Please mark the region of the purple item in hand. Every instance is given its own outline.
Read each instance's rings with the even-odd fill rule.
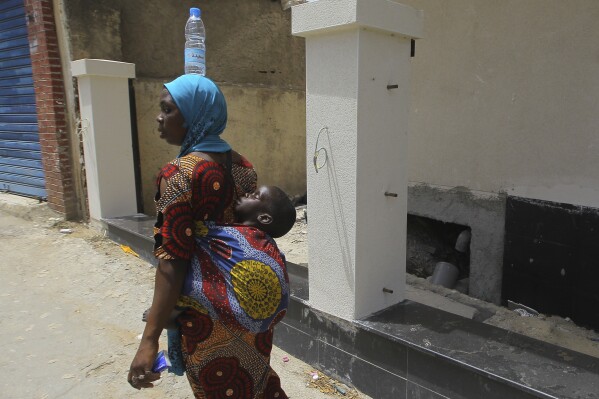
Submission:
[[[160,373],[171,367],[171,362],[165,350],[158,352],[158,353],[152,368],[152,372],[156,373]]]

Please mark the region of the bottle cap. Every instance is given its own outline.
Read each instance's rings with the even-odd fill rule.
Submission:
[[[190,16],[192,16],[198,18],[201,16],[201,10],[198,8],[190,8]]]

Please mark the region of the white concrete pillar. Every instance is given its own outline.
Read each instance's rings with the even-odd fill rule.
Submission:
[[[316,308],[345,319],[357,319],[402,301],[405,293],[407,194],[407,142],[411,65],[410,61],[411,39],[422,37],[423,23],[422,12],[396,2],[385,0],[322,0],[292,7],[292,33],[306,38],[306,81],[309,224],[308,234],[310,303]],[[312,162],[316,150],[317,163],[324,166],[317,171]]]
[[[137,213],[129,97],[128,78],[135,78],[135,64],[95,59],[82,59],[71,62],[72,75],[78,78],[80,111],[90,217],[94,220],[98,221],[104,218],[132,215]]]

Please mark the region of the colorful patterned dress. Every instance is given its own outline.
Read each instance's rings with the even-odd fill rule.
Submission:
[[[158,213],[155,231],[155,254],[157,258],[190,260],[190,266],[177,307],[185,309],[178,319],[182,336],[182,350],[187,376],[196,398],[216,399],[225,398],[254,399],[288,398],[280,385],[280,379],[269,365],[274,326],[285,314],[288,297],[288,280],[284,259],[272,239],[257,229],[237,225],[225,226],[213,222],[232,222],[232,203],[237,196],[254,191],[256,186],[256,174],[251,164],[245,159],[233,164],[232,172],[235,190],[228,183],[225,170],[220,164],[207,161],[194,155],[187,155],[171,162],[162,169],[157,182],[166,179],[166,191],[156,200]]]

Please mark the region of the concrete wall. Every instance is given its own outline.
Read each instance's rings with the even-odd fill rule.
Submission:
[[[506,200],[505,195],[483,192],[479,192],[460,187],[453,188],[433,186],[429,184],[410,184],[408,191],[409,212],[415,215],[422,216],[446,222],[469,226],[472,234],[470,245],[469,295],[494,303],[500,303],[502,290],[504,238],[504,228]]]
[[[414,62],[413,104],[410,129],[409,177],[412,182],[451,187],[462,186],[477,191],[508,194],[599,207],[599,157],[595,156],[599,118],[599,55],[596,44],[599,40],[599,1],[587,0],[472,1],[402,0],[407,4],[424,10],[426,38],[418,42]],[[156,0],[104,1],[64,0],[68,18],[73,59],[85,57],[107,58],[136,63],[139,78],[171,79],[182,71],[183,26],[189,6],[198,5],[202,8],[208,34],[208,72],[215,80],[250,87],[254,85],[292,91],[282,95],[293,97],[294,90],[303,90],[305,65],[303,40],[289,36],[290,12],[281,10],[279,1],[237,0],[163,2]],[[300,95],[297,102],[289,103],[284,112],[267,116],[301,120],[305,108]],[[265,144],[279,133],[271,130],[259,132]],[[245,144],[246,139],[231,132],[227,139]],[[268,181],[273,170],[262,170],[262,176]],[[244,90],[234,90],[229,96],[241,95]],[[228,98],[232,105],[238,99]]]
[[[502,248],[505,194],[599,207],[599,159],[596,155],[599,120],[599,3],[595,0],[504,0],[500,2],[493,0],[401,0],[406,4],[425,11],[425,39],[418,41],[413,61],[412,112],[410,116],[408,174],[411,185],[407,207],[411,212],[445,221],[459,220],[472,227],[477,214],[487,208],[486,193],[496,200],[489,217],[500,229],[480,230],[484,237],[473,239],[473,243],[492,242],[493,248]],[[290,37],[290,10],[282,11],[279,1],[258,0],[148,1],[137,0],[53,0],[65,6],[72,58],[95,57],[136,63],[138,79],[136,89],[145,210],[152,213],[153,177],[160,165],[178,151],[159,142],[155,130],[156,100],[162,82],[181,74],[183,63],[183,28],[190,5],[201,6],[208,34],[208,75],[221,83],[230,107],[231,122],[224,136],[256,164],[262,183],[280,184],[292,194],[305,190],[305,64],[303,39]],[[462,196],[440,195],[456,187],[472,193],[470,201],[461,201]],[[489,261],[501,263],[499,252],[478,260],[482,276]],[[485,298],[497,301],[498,281]],[[485,254],[484,247],[472,250]]]
[[[137,78],[135,85],[144,206],[145,213],[153,213],[154,177],[159,167],[178,154],[177,149],[161,143],[156,131],[155,117],[158,112],[158,98],[162,84],[183,73],[184,26],[191,6],[200,6],[207,33],[207,64],[208,76],[220,84],[229,105],[229,124],[224,136],[237,150],[247,156],[256,166],[261,184],[277,184],[291,194],[303,193],[306,189],[305,170],[305,82],[304,41],[290,35],[290,10],[282,10],[280,1],[255,0],[181,1],[135,0],[122,1],[116,0],[60,0],[68,20],[68,37],[72,60],[83,58],[100,58],[135,63]]]
[[[599,207],[599,176],[594,172],[599,167],[599,157],[594,156],[599,115],[596,111],[599,97],[599,55],[595,45],[599,40],[599,29],[595,23],[599,16],[599,3],[593,0],[477,1],[406,0],[402,2],[425,11],[426,38],[418,42],[414,64],[413,107],[410,130],[409,177],[411,181],[451,187],[462,186],[478,191],[497,192],[563,202]],[[265,86],[282,90],[303,90],[305,86],[304,41],[290,36],[290,11],[282,11],[279,2],[256,0],[185,1],[174,3],[155,0],[116,1],[66,0],[73,59],[87,57],[106,58],[136,63],[139,78],[171,79],[182,72],[183,28],[189,6],[198,5],[202,8],[208,36],[208,72],[216,81],[247,86]],[[298,100],[279,115],[270,114],[270,119],[291,114],[299,120],[305,105]],[[264,140],[287,132],[261,131]],[[263,176],[271,181],[270,170],[262,170]],[[235,90],[230,95],[241,95],[243,90]],[[238,140],[232,131],[228,139]]]
[[[425,39],[418,42],[414,61],[413,112],[410,119],[410,163],[409,176],[411,181],[450,187],[463,186],[473,190],[508,194],[568,203],[599,207],[599,159],[597,155],[599,116],[599,2],[592,0],[559,1],[555,0],[484,0],[474,1],[407,0],[401,1],[425,11]]]
[[[598,127],[599,123],[599,52],[596,45],[599,41],[599,2],[588,0],[562,2],[554,0],[503,1],[485,0],[475,1],[401,0],[425,12],[425,39],[417,42],[413,68],[412,110],[409,135],[409,212],[447,222],[456,222],[472,227],[470,295],[497,303],[501,296],[506,194],[595,207],[599,207],[599,160],[593,148],[599,143]]]

